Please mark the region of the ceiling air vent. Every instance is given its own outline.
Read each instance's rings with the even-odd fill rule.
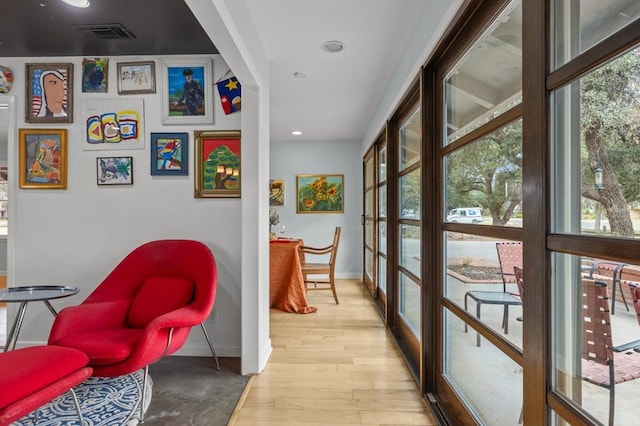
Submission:
[[[89,25],[75,25],[73,29],[86,34],[92,34],[96,37],[102,39],[132,39],[136,38],[135,35],[128,30],[121,24],[93,24]]]

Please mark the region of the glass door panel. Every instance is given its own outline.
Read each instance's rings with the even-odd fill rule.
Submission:
[[[553,255],[552,285],[554,368],[553,389],[567,398],[580,410],[604,424],[628,425],[638,423],[637,396],[640,392],[640,329],[637,313],[640,308],[635,302],[640,295],[640,266],[624,263],[557,253]],[[609,364],[613,366],[617,383],[611,387]]]
[[[376,242],[375,217],[376,190],[375,181],[375,149],[371,148],[365,157],[363,167],[364,179],[364,212],[363,216],[364,236],[364,266],[363,279],[365,284],[371,293],[375,298],[376,292],[375,262]]]
[[[445,309],[444,334],[444,375],[452,387],[457,390],[462,397],[465,405],[486,425],[511,425],[515,426],[521,423],[520,418],[523,400],[522,368],[497,348],[488,342],[483,341],[481,346],[476,346],[475,341],[469,334],[465,323],[450,311]]]

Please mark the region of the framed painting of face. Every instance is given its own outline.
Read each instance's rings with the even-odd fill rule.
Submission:
[[[73,63],[36,63],[26,64],[26,88],[25,121],[29,123],[73,123]]]

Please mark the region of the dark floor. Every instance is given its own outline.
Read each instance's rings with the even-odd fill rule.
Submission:
[[[149,374],[153,382],[153,392],[150,405],[145,415],[145,424],[157,426],[166,425],[222,426],[226,425],[250,376],[240,376],[240,358],[220,358],[221,371],[216,370],[214,359],[210,357],[186,357],[170,356],[150,366]]]

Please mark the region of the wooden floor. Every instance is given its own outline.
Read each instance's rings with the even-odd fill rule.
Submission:
[[[363,286],[355,280],[341,280],[336,284],[341,305],[336,305],[330,291],[309,292],[308,298],[311,305],[319,308],[315,314],[293,314],[271,309],[270,325],[273,353],[263,373],[252,377],[230,420],[229,425],[241,426],[274,425],[287,426],[311,424],[334,425],[433,425],[437,424],[423,400],[399,353],[376,311],[373,300]]]

